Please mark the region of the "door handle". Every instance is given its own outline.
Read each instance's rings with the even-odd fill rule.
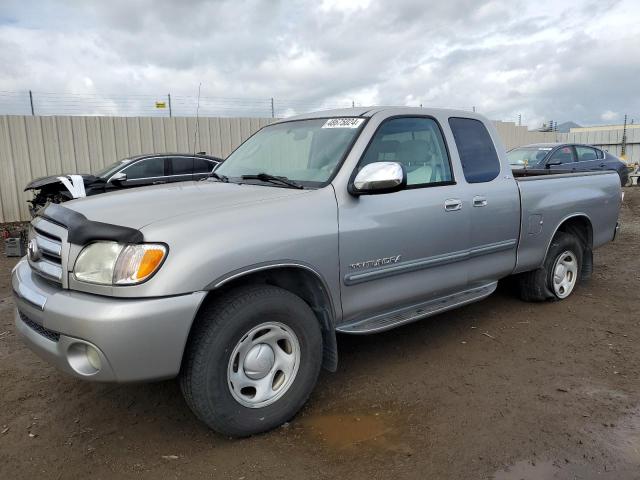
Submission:
[[[153,185],[162,184],[166,183],[166,181],[162,180],[158,180],[160,181],[155,181],[152,183]]]
[[[462,201],[458,199],[446,199],[444,203],[444,207],[445,211],[456,211],[461,209],[462,207]]]
[[[600,166],[600,168],[602,168],[606,167],[606,164],[605,163],[601,163]]]
[[[476,207],[482,207],[486,206],[488,202],[487,201],[486,197],[480,196],[477,196],[473,197],[473,206]]]

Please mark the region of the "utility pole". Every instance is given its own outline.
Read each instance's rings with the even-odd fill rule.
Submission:
[[[34,110],[33,95],[31,90],[29,90],[29,94],[30,104],[31,112],[32,116],[35,116]]]
[[[627,114],[625,114],[624,119],[623,131],[622,135],[621,156],[625,161],[626,159],[626,155],[625,157],[626,151],[626,147],[627,137],[626,133],[627,125]]]
[[[171,98],[170,94],[167,95],[168,99],[168,104],[169,116],[171,119],[172,115],[172,109]]]
[[[355,108],[355,102],[356,101],[352,100],[352,108]]]
[[[271,114],[272,118],[275,118],[274,98],[272,97],[271,97]]]

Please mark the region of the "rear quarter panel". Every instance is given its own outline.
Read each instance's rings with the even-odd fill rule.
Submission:
[[[527,177],[518,179],[521,201],[521,227],[517,262],[514,274],[535,269],[542,265],[551,241],[559,226],[566,220],[575,216],[583,216],[589,219],[593,233],[593,249],[597,248],[612,240],[614,235],[621,203],[621,191],[619,178],[616,172],[583,172],[548,176]]]

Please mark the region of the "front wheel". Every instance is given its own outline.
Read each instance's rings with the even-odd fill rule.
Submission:
[[[521,274],[518,278],[518,284],[519,296],[526,301],[562,300],[568,297],[574,290],[581,275],[583,255],[584,251],[581,242],[573,235],[559,231],[552,241],[543,265],[540,269]]]
[[[274,286],[256,285],[233,290],[203,309],[191,334],[180,378],[181,389],[190,409],[209,427],[223,434],[242,437],[266,431],[276,427],[293,417],[306,401],[316,382],[322,359],[322,336],[319,323],[309,306],[300,298],[288,291]]]

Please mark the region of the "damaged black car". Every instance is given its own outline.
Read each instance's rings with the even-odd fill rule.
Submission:
[[[34,215],[37,210],[48,203],[61,203],[72,199],[99,194],[120,189],[167,183],[197,180],[207,177],[223,159],[208,155],[204,151],[197,154],[168,153],[139,155],[119,160],[93,174],[73,174],[57,175],[39,178],[32,181],[25,187],[25,191],[33,190],[34,198],[29,201],[31,214]]]

